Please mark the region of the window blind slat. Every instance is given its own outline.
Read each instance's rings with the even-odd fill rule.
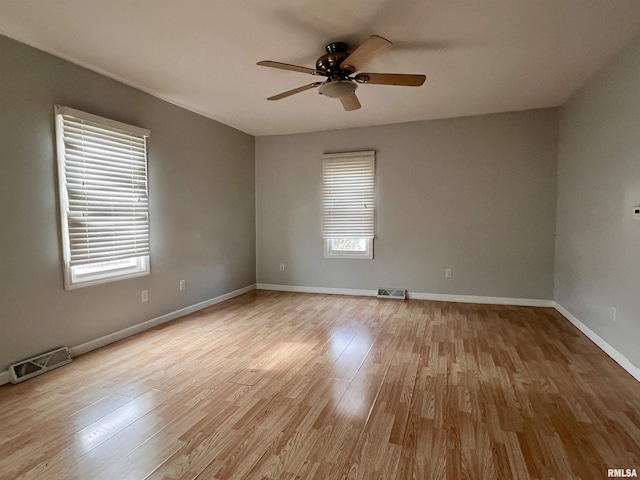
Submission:
[[[95,170],[97,171],[93,174],[108,174],[121,172],[120,175],[127,174],[125,175],[142,176],[146,176],[146,168],[144,162],[139,162],[137,165],[133,160],[130,162],[124,165],[114,162],[107,162],[96,159],[92,159],[85,157],[74,157],[72,153],[67,155],[67,163],[69,167],[74,167],[84,173],[91,173]]]
[[[144,256],[150,254],[147,187],[146,137],[134,126],[131,132],[119,127],[123,124],[106,120],[104,125],[92,120],[99,117],[87,115],[90,120],[63,113],[61,118],[64,183],[66,194],[66,223],[69,248],[69,265],[74,266]],[[81,111],[76,114],[84,116]]]
[[[127,171],[133,166],[138,165],[142,168],[144,165],[144,158],[131,155],[127,158],[119,158],[114,156],[104,155],[87,150],[83,151],[72,149],[66,149],[66,156],[70,162],[70,165],[74,165],[88,169],[111,169]],[[76,163],[72,163],[75,159]]]
[[[64,124],[71,126],[76,126],[85,130],[102,133],[118,138],[144,138],[149,135],[149,131],[128,125],[120,124],[120,126],[114,126],[112,120],[101,118],[97,121],[93,121],[86,118],[79,118],[91,115],[78,111],[77,115],[61,113]]]
[[[125,135],[116,136],[112,134],[107,134],[100,132],[91,131],[85,127],[73,125],[67,125],[66,130],[67,134],[66,139],[86,139],[98,143],[105,143],[115,145],[127,145],[144,150],[144,137],[133,137]]]
[[[375,193],[374,189],[375,169],[374,153],[355,153],[351,156],[338,156],[328,155],[323,158],[323,186],[322,190],[323,218],[322,236],[326,239],[337,238],[373,238],[375,233]]]
[[[100,259],[96,261],[96,256],[86,255],[76,255],[76,259],[70,262],[70,266],[76,266],[97,263],[102,262],[119,260],[138,257],[145,255],[144,249],[139,250],[135,250],[121,251],[116,251],[112,252],[108,255],[101,255]]]
[[[94,200],[111,201],[116,202],[125,201],[134,202],[146,196],[144,190],[134,185],[128,190],[121,188],[114,188],[110,189],[100,188],[86,188],[76,189],[70,188],[68,191],[70,197],[85,197],[89,200],[96,199]]]
[[[120,148],[109,147],[102,145],[93,144],[89,142],[79,142],[75,143],[69,140],[65,142],[66,149],[70,152],[76,152],[86,157],[93,156],[97,158],[105,157],[126,164],[135,159],[142,159],[144,154],[142,151]]]

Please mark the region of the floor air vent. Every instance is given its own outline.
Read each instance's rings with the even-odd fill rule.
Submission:
[[[406,299],[406,290],[397,288],[378,288],[377,298],[381,298]]]
[[[10,383],[19,383],[28,379],[69,363],[72,361],[67,347],[60,348],[20,362],[9,366]]]

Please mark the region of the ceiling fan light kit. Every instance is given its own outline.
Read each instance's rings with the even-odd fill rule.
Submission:
[[[340,79],[336,80],[330,80],[323,84],[318,87],[319,94],[325,95],[332,98],[340,98],[347,95],[354,93],[358,86],[356,83],[350,80],[345,80]]]
[[[317,87],[320,94],[332,98],[339,98],[346,112],[362,108],[355,92],[359,85],[368,83],[383,85],[410,86],[421,86],[426,79],[426,75],[362,73],[352,76],[374,57],[390,49],[392,44],[389,40],[376,35],[372,35],[352,53],[348,53],[348,45],[343,42],[332,42],[325,47],[326,53],[316,60],[316,69],[267,60],[258,62],[257,65],[328,77],[324,82],[316,82],[281,93],[268,98],[267,100],[278,100]]]

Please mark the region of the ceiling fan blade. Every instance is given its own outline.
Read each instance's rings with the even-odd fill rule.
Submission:
[[[268,60],[257,62],[257,65],[286,70],[293,71],[315,75],[324,75],[324,73],[320,71],[310,68],[294,65],[278,62]]]
[[[278,100],[310,89],[315,88],[322,84],[322,82],[315,82],[310,84],[290,90],[267,98],[267,100]]]
[[[353,93],[340,97],[340,100],[343,106],[346,111],[351,111],[356,110],[361,108],[361,105],[354,91]]]
[[[423,85],[426,79],[426,75],[402,74],[391,74],[369,73],[361,73],[354,76],[355,80],[361,83],[404,86],[419,86]]]
[[[352,73],[358,71],[374,57],[390,49],[393,44],[388,40],[382,37],[376,35],[372,35],[343,61],[340,65],[341,69],[346,69]]]

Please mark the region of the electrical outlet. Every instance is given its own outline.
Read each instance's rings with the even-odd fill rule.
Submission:
[[[284,271],[285,269],[285,264],[283,263],[281,263],[279,267],[280,269],[280,271]]]
[[[186,281],[184,279],[179,281],[179,287],[180,291],[182,291],[186,290]]]
[[[146,289],[141,291],[141,302],[144,303],[148,301],[148,289],[147,291]]]
[[[445,277],[448,278],[452,278],[452,270],[451,268],[447,268],[446,270],[445,268]]]
[[[610,320],[614,322],[616,321],[617,311],[616,307],[612,306],[610,308],[610,312],[609,317],[610,315]]]

